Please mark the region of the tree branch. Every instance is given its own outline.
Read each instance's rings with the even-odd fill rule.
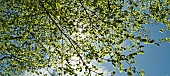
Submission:
[[[110,12],[111,10],[110,5],[110,1],[108,0],[108,8]]]
[[[5,56],[1,58],[0,57],[0,61],[8,57]]]
[[[79,56],[81,61],[82,61],[83,65],[86,65],[84,66],[88,67],[84,61],[80,54],[74,45],[71,40],[72,39],[68,37],[68,35],[63,32],[57,24],[57,23],[52,17],[48,11],[44,6],[42,2],[39,0],[40,4],[41,7],[44,8],[45,12],[46,10],[46,13],[48,16],[57,27],[59,29],[60,33],[64,35],[69,41],[71,44],[73,48],[76,52],[78,56]],[[94,70],[94,72],[95,72],[95,71]]]

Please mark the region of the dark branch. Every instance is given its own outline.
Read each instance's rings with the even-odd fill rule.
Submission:
[[[10,58],[10,59],[14,57],[15,59],[16,57],[17,56],[8,55],[10,56],[5,56],[1,58],[0,57],[0,61],[6,59],[6,58]]]
[[[69,37],[68,36],[68,35],[63,32],[57,24],[57,22],[53,19],[48,11],[44,6],[42,2],[39,0],[40,4],[41,7],[44,8],[45,12],[46,10],[46,13],[55,25],[56,25],[60,32],[62,34],[68,39],[71,44],[73,48],[76,52],[80,58],[84,66],[85,65],[87,67],[88,67],[84,61],[80,54],[74,45],[71,40],[73,40]]]
[[[0,57],[0,61],[8,57],[5,56],[1,58]]]
[[[110,1],[108,0],[108,8],[110,12],[111,10],[110,5]]]
[[[11,36],[9,37],[5,37],[4,40],[8,40],[9,38],[9,40],[14,39],[21,39],[22,37],[23,36],[19,36],[15,37]]]

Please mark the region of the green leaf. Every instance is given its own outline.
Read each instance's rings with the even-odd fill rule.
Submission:
[[[138,47],[142,48],[145,46],[141,45]]]
[[[154,43],[158,46],[161,46],[157,43]]]
[[[0,48],[3,44],[3,42],[0,42]]]
[[[170,37],[168,40],[169,44],[170,42]]]
[[[159,32],[163,33],[165,29],[161,29]]]
[[[142,39],[139,41],[143,42],[147,42],[147,39]]]
[[[144,76],[144,72],[145,73],[143,69],[139,72],[141,76]]]
[[[118,68],[118,69],[120,72],[121,74],[123,72],[123,68],[121,67]]]
[[[42,74],[42,72],[39,73]]]
[[[141,51],[141,50],[136,53],[138,54],[144,54],[144,51]]]
[[[116,73],[117,72],[113,71],[110,73],[114,76]]]
[[[132,73],[131,72],[127,72],[128,76],[132,76]]]
[[[35,24],[38,24],[38,20],[35,20]]]
[[[38,71],[35,71],[36,74],[39,75]]]
[[[156,41],[154,40],[149,40],[149,43],[154,43]]]
[[[47,74],[42,75],[45,76],[47,76]]]

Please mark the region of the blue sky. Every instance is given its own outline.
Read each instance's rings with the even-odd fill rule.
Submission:
[[[138,70],[140,70],[144,69],[145,71],[145,76],[170,76],[170,54],[169,56],[170,52],[170,43],[166,42],[162,43],[160,43],[160,46],[157,46],[153,44],[145,44],[145,47],[143,49],[145,52],[145,54],[136,56],[135,59],[136,57],[137,63],[133,66],[137,67]],[[166,26],[162,24],[158,25],[144,25],[149,31],[150,29],[150,35],[149,35],[150,37],[155,39],[157,40],[164,37],[167,37],[167,31],[163,32],[165,33],[161,33],[158,31],[162,28],[165,28]],[[101,67],[105,69],[104,70],[110,71],[115,70],[112,66],[113,65],[106,62],[102,63],[104,64],[99,65],[97,65]],[[122,73],[122,74],[117,71],[118,75],[117,73],[116,76],[127,76],[126,74]],[[129,65],[125,65],[125,67],[127,66]],[[136,76],[135,74],[134,76]]]
[[[158,47],[154,45],[147,45],[144,49],[145,53],[146,54],[142,55],[136,57],[137,61],[136,66],[138,69],[144,69],[145,71],[145,76],[170,76],[170,58],[169,60],[170,56],[170,49],[169,51],[170,47],[170,44],[166,43],[163,43]]]
[[[142,67],[145,71],[145,76],[170,76],[170,58],[169,60],[170,56],[170,44],[167,42],[163,42],[165,43],[161,43],[159,47],[154,45],[145,45],[145,48],[143,50],[146,52],[144,53],[146,54],[142,55],[136,57],[137,61],[136,66],[137,67],[140,69],[142,69]],[[160,33],[159,31],[160,29],[165,27],[165,25],[153,25],[155,26],[150,25],[146,25],[146,26],[150,31],[151,29],[151,34],[149,35],[153,38],[158,39],[164,37],[168,36],[167,35],[166,33],[168,32],[166,30],[165,33]]]

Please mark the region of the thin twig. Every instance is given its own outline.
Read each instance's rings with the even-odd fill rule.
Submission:
[[[47,70],[51,76],[53,76],[53,75],[49,70],[47,66]]]
[[[43,8],[45,8],[43,9],[47,12],[46,13],[55,25],[56,25],[60,32],[62,34],[68,39],[71,44],[73,48],[76,52],[80,58],[83,63],[83,66],[84,64],[87,68],[88,67],[84,61],[80,54],[74,45],[71,40],[72,39],[68,37],[68,35],[63,32],[57,24],[55,20],[52,18],[50,14],[44,6],[42,2],[39,0],[40,4],[42,7]],[[93,71],[93,72],[97,73],[94,71]]]

